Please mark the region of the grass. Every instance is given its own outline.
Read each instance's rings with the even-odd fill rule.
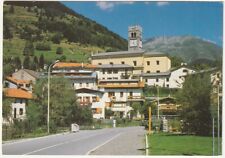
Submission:
[[[87,45],[81,45],[77,43],[67,43],[64,41],[63,41],[59,44],[51,44],[51,50],[49,51],[44,51],[36,50],[35,48],[34,55],[38,57],[40,57],[42,53],[43,54],[46,61],[47,62],[51,62],[59,58],[63,55],[66,56],[66,60],[69,61],[71,60],[79,62],[88,62],[88,58],[91,56],[91,52],[95,52],[99,51],[100,52],[104,50],[98,47]],[[23,55],[23,51],[25,44],[25,40],[18,38],[14,37],[16,38],[14,38],[10,40],[3,40],[3,54],[4,58],[9,57],[14,57],[18,56],[23,62],[24,57]],[[57,55],[56,52],[57,47],[62,47],[63,49],[63,54],[61,55]],[[34,45],[35,47],[36,43],[34,43]],[[31,61],[33,60],[32,58]]]
[[[150,145],[150,149],[149,155],[212,155],[212,137],[207,137],[188,135],[178,135],[160,134],[153,134],[149,136],[148,137],[148,141]],[[215,156],[217,153],[217,142],[215,139]]]

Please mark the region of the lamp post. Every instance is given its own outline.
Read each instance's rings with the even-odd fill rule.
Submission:
[[[48,102],[47,117],[47,131],[49,134],[49,119],[50,121],[49,113],[50,109],[49,111],[50,107],[49,109],[50,105],[50,71],[52,66],[58,62],[60,61],[58,60],[55,61],[55,62],[51,64],[48,68]]]
[[[159,86],[157,86],[157,103],[158,105],[157,108],[158,106],[157,111],[157,118],[159,121]]]

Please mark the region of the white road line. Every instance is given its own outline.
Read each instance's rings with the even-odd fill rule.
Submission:
[[[110,139],[96,147],[88,151],[85,155],[89,155],[90,153],[96,150],[102,146],[108,143],[120,135],[122,134],[120,133],[116,135]]]
[[[88,137],[83,138],[70,141],[65,141],[67,142],[60,143],[50,146],[36,150],[23,154],[21,155],[27,155],[38,152],[44,150],[58,146],[73,142],[79,141],[80,140],[89,138],[100,134],[95,134],[93,135],[92,135]]]

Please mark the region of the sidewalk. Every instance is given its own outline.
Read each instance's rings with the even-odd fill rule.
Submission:
[[[94,151],[89,154],[91,155],[145,155],[145,150],[143,150],[145,147],[145,136],[146,130],[145,132],[144,128],[140,127],[140,128],[133,129],[133,130],[129,132],[125,132],[120,135],[115,139],[100,147]]]

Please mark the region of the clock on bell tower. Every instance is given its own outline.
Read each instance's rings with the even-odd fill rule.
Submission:
[[[135,25],[137,26],[129,26],[128,31],[128,50],[141,50],[142,48],[142,30],[141,26]]]

